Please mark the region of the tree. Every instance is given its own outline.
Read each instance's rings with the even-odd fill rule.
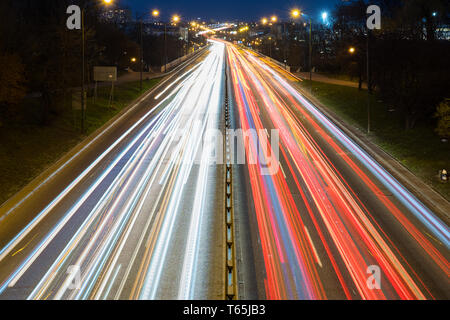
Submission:
[[[366,26],[366,13],[367,5],[363,0],[358,0],[338,5],[334,13],[335,21],[333,28],[336,35],[334,43],[334,51],[336,54],[336,63],[341,66],[341,72],[348,74],[353,77],[357,76],[359,80],[359,89],[362,89],[363,80],[367,78],[366,71],[366,39],[367,35]],[[356,50],[352,57],[349,53],[349,47],[354,47]]]
[[[450,138],[450,99],[445,99],[445,101],[441,102],[438,106],[436,111],[435,116],[438,120],[437,126],[435,131],[440,137],[445,138]]]
[[[9,105],[14,105],[20,103],[25,95],[26,91],[24,84],[25,81],[24,76],[24,65],[22,64],[18,55],[10,54],[0,54],[0,83],[2,84],[0,87],[0,104],[8,106]]]
[[[448,71],[450,67],[448,56],[450,55],[450,43],[446,41],[438,41],[435,36],[436,23],[432,18],[432,12],[442,9],[446,5],[444,0],[393,0],[383,6],[384,14],[383,29],[376,33],[376,42],[373,48],[373,80],[383,98],[392,103],[401,111],[404,117],[406,130],[414,128],[418,121],[430,119],[436,106],[448,93],[450,80]]]
[[[375,89],[382,99],[394,105],[403,116],[406,130],[414,128],[417,122],[430,119],[437,105],[449,93],[450,76],[448,72],[450,68],[450,42],[439,40],[436,35],[436,30],[439,23],[439,19],[445,15],[449,7],[448,1],[442,0],[374,0],[369,3],[381,5],[383,14],[382,29],[373,31],[370,40],[371,77],[370,81],[371,89]],[[334,29],[335,34],[332,44],[333,50],[336,54],[335,64],[340,66],[342,73],[359,76],[360,86],[366,76],[366,56],[368,31],[366,29],[366,12],[368,1],[357,0],[339,4],[334,14],[335,18]],[[356,52],[353,57],[353,62],[349,57],[348,50],[349,46],[356,47]]]

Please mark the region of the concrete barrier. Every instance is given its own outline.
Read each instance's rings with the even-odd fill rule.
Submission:
[[[162,66],[161,69],[161,73],[163,73],[175,67],[189,59],[195,55],[210,46],[208,45],[205,46],[187,55],[181,57],[168,63],[168,64]]]
[[[255,53],[256,54],[264,57],[273,63],[278,65],[280,67],[284,69],[289,72],[291,72],[291,67],[281,62],[263,54],[252,49],[250,49],[246,47],[243,47],[247,50],[249,50]]]
[[[291,72],[291,67],[287,65],[286,65],[283,63],[270,57],[265,56],[273,63],[276,64],[282,68],[289,72]]]

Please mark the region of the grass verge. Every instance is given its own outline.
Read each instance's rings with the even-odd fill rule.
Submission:
[[[406,131],[403,124],[404,119],[399,111],[395,107],[385,103],[372,96],[371,101],[371,132],[369,139],[395,158],[416,175],[440,193],[448,200],[450,200],[450,183],[443,183],[439,180],[438,173],[441,168],[450,169],[450,143],[443,143],[434,132],[435,123],[431,121],[419,123],[413,130]],[[324,105],[345,121],[363,132],[367,131],[367,91],[349,87],[317,82],[312,83],[313,95]],[[300,84],[306,90],[310,90],[311,82],[305,81]]]
[[[0,205],[20,190],[74,147],[90,134],[99,128],[116,115],[133,101],[140,96],[139,82],[131,82],[115,87],[114,102],[110,107],[109,99],[110,87],[99,87],[96,102],[92,97],[88,97],[86,116],[86,134],[80,134],[80,111],[67,111],[62,114],[49,126],[42,126],[31,124],[3,125],[0,129]],[[158,83],[160,79],[144,80],[143,87],[144,91],[151,89]]]

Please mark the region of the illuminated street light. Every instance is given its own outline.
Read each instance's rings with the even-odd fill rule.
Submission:
[[[159,10],[156,9],[152,11],[152,16],[155,17],[159,17],[160,13]]]
[[[239,31],[240,32],[244,32],[249,30],[249,26],[244,26],[246,27],[242,27]]]
[[[85,91],[86,65],[86,58],[85,56],[86,50],[85,21],[85,13],[86,9],[84,6],[81,10],[81,32],[82,54],[82,71],[81,82],[82,80],[81,89],[81,130],[83,134],[85,130],[85,117],[86,117],[85,113],[86,107]],[[112,4],[114,0],[103,0],[103,4],[107,5],[107,6]]]
[[[131,57],[131,62],[133,62],[133,63],[137,61],[137,59],[133,57],[132,59]]]
[[[180,21],[180,17],[178,15],[174,15],[172,18],[172,20],[174,23],[178,23]]]
[[[328,13],[327,12],[323,12],[322,15],[322,19],[324,23],[327,21],[328,17]]]
[[[349,53],[352,54],[353,54],[357,51],[356,50],[354,47],[350,47],[349,49]]]
[[[293,9],[291,12],[291,16],[296,19],[297,18],[299,18],[301,14],[301,11],[297,9]]]
[[[278,21],[278,20],[277,16],[272,16],[271,19],[272,22],[274,23]]]
[[[263,25],[266,25],[268,23],[268,19],[267,18],[263,18],[261,21]]]

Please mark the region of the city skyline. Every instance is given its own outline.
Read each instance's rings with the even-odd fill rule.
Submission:
[[[267,0],[254,1],[256,0],[244,1],[232,0],[225,2],[215,2],[203,0],[196,0],[187,2],[178,0],[167,2],[159,0],[151,2],[143,0],[121,0],[120,5],[127,6],[132,9],[133,15],[152,10],[156,8],[160,10],[163,18],[167,17],[173,14],[178,14],[189,19],[200,18],[204,19],[225,20],[237,20],[258,21],[262,16],[276,15],[283,19],[290,17],[290,11],[294,8],[299,8],[319,18],[324,11],[328,12],[333,11],[339,0],[291,1],[285,1],[274,6],[273,1]]]

